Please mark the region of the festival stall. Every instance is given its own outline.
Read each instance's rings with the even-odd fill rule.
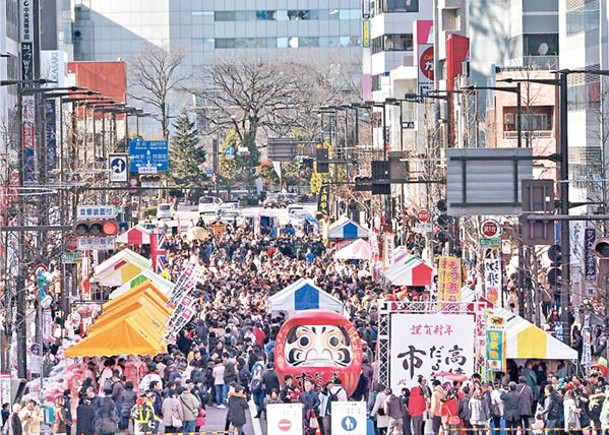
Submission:
[[[368,238],[368,230],[346,217],[342,217],[328,227],[328,240],[340,240],[364,238]]]
[[[119,235],[116,239],[116,243],[120,243],[132,245],[139,245],[150,244],[151,232],[139,226],[135,226],[124,233]]]
[[[302,278],[295,282],[269,298],[268,303],[271,312],[277,312],[284,311],[289,313],[293,313],[305,310],[320,309],[328,310],[343,313],[344,309],[343,303],[339,300],[318,287],[310,280]]]
[[[109,294],[109,299],[112,300],[124,294],[141,283],[149,281],[155,285],[162,293],[166,295],[170,293],[174,284],[151,270],[145,269],[139,274]]]
[[[398,286],[429,286],[432,284],[434,269],[419,258],[411,254],[403,256],[386,270],[382,272],[385,278],[390,284]]]
[[[370,260],[372,257],[372,250],[369,242],[362,239],[358,239],[346,246],[341,248],[335,252],[334,257],[335,259],[344,260]]]
[[[108,356],[121,354],[152,355],[166,351],[166,342],[163,336],[166,332],[166,324],[170,316],[170,311],[166,306],[168,298],[150,282],[146,282],[126,293],[113,301],[104,304],[104,310],[92,327],[87,330],[87,337],[66,350],[64,354],[67,357],[79,357]]]
[[[116,266],[99,274],[95,274],[92,281],[95,282],[100,286],[107,287],[114,287],[121,286],[135,278],[138,275],[145,269],[143,266],[128,262],[124,262],[116,265]]]
[[[578,355],[577,351],[571,348],[556,338],[519,316],[503,308],[495,307],[489,317],[489,325],[504,331],[506,339],[505,347],[507,359],[537,359],[568,360],[578,360]]]
[[[135,264],[144,268],[151,268],[151,260],[146,258],[130,249],[126,248],[121,250],[95,267],[94,271],[95,275],[102,275],[121,266],[126,263]]]

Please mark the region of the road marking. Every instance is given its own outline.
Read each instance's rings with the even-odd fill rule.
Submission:
[[[262,435],[261,420],[261,418],[254,418],[254,417],[257,413],[257,409],[255,404],[253,400],[249,400],[250,417],[254,431],[254,435]]]

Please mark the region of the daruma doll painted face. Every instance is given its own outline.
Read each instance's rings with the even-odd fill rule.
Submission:
[[[338,378],[342,381],[342,385],[349,396],[353,393],[357,386],[361,372],[363,355],[361,340],[354,326],[343,316],[335,312],[326,310],[305,310],[288,319],[281,328],[277,336],[275,350],[274,349],[276,370],[282,382],[287,375],[291,375],[302,389],[306,378],[312,381],[319,386],[323,386],[326,382]]]

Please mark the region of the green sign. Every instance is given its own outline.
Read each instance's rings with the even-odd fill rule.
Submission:
[[[480,240],[480,246],[483,248],[495,248],[497,249],[501,247],[501,239],[499,238],[487,238],[481,237]]]
[[[489,367],[492,371],[503,371],[506,367],[506,352],[505,333],[503,330],[491,329],[487,329],[487,360]]]
[[[62,257],[63,264],[74,264],[81,263],[82,261],[82,252],[80,251],[68,251],[63,253],[63,259]]]

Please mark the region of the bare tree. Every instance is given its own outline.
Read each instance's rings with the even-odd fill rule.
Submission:
[[[135,92],[129,94],[130,98],[144,103],[152,107],[151,111],[154,118],[160,122],[164,138],[168,137],[170,121],[169,120],[172,109],[169,100],[170,93],[178,89],[179,85],[185,81],[186,77],[179,75],[179,69],[183,62],[185,55],[181,50],[175,50],[169,51],[153,45],[146,45],[142,51],[131,60],[129,67],[130,82],[135,86]]]
[[[200,116],[210,126],[210,130],[223,132],[230,128],[237,134],[237,145],[249,151],[251,166],[257,165],[263,136],[279,136],[298,137],[304,140],[315,140],[319,138],[320,130],[318,114],[320,106],[336,104],[353,98],[352,86],[347,82],[343,82],[343,89],[336,86],[342,74],[339,66],[335,64],[334,71],[317,70],[296,60],[284,59],[269,62],[255,57],[221,60],[204,69],[198,78],[199,87],[193,92],[205,102],[206,107],[200,111]]]

